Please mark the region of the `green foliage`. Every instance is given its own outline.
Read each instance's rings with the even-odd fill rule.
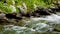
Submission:
[[[11,12],[11,8],[10,10],[9,5],[12,5],[16,7],[19,5],[22,5],[22,3],[26,3],[28,9],[33,11],[34,9],[34,4],[38,5],[39,6],[47,7],[51,7],[55,6],[51,4],[55,1],[57,0],[0,0],[0,9],[3,10],[8,13],[9,12]],[[6,1],[6,3],[3,2]],[[14,5],[14,3],[15,3],[15,4]],[[4,5],[5,4],[7,5]],[[17,10],[18,12],[18,9]],[[59,1],[60,1],[60,0],[59,0]]]

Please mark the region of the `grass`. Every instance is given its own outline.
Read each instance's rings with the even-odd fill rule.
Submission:
[[[19,11],[17,8],[17,6],[21,5],[21,7],[23,3],[25,3],[28,9],[29,10],[34,11],[34,4],[36,4],[38,6],[49,7],[53,7],[55,5],[51,4],[56,0],[0,0],[0,10],[4,12],[4,13],[8,13],[12,12],[12,8],[10,8],[10,5],[12,5],[16,8],[16,12],[20,12]],[[3,3],[6,1],[8,3]],[[60,1],[60,0],[59,0],[59,1]]]

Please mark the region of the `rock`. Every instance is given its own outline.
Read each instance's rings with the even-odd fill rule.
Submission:
[[[0,12],[0,23],[3,23],[7,21],[7,18],[6,18],[4,13]]]
[[[52,31],[60,32],[60,24],[54,26],[54,30]]]
[[[26,17],[31,17],[32,12],[31,14],[31,12],[27,12],[26,15]]]
[[[44,8],[40,10],[39,14],[42,15],[51,15],[47,8]]]
[[[53,4],[58,5],[60,5],[60,1],[57,1],[53,2]]]
[[[32,34],[36,31],[34,29],[25,27],[18,26],[10,25],[5,25],[4,28],[5,31],[8,31],[6,30],[10,31],[14,30],[16,32],[14,33],[21,34],[29,34],[27,33]]]
[[[33,13],[29,12],[25,13],[24,12],[20,12],[20,16],[25,17],[31,17],[31,14]]]
[[[57,7],[53,7],[49,9],[53,10],[51,11],[55,13],[56,14],[55,12],[58,12],[59,10],[60,9],[56,6]]]
[[[0,19],[5,19],[5,14],[1,13],[0,15]]]
[[[26,14],[27,13],[21,12],[20,13],[23,18]]]
[[[9,19],[18,19],[18,20],[22,19],[22,17],[18,17],[17,18],[16,13],[9,13],[11,14],[6,14],[6,17]]]
[[[37,23],[35,27],[33,27],[36,31],[40,32],[44,32],[51,31],[54,29],[50,27],[52,26],[50,26],[44,23],[38,23],[38,25]]]
[[[49,7],[48,11],[51,13],[57,14],[55,13],[57,12],[53,9],[50,9]]]
[[[57,1],[52,3],[55,4],[58,8],[59,12],[60,10],[60,1]],[[57,9],[56,7],[55,9]]]
[[[55,31],[60,32],[60,28],[54,28],[53,31]]]
[[[41,15],[51,15],[48,9],[49,8],[37,7],[35,11],[32,13],[35,13],[36,16],[36,14]]]
[[[32,12],[32,16],[36,17],[40,17],[39,13]]]

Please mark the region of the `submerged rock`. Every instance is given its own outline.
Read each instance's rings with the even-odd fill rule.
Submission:
[[[22,34],[26,33],[24,34],[30,33],[28,34],[35,32],[35,30],[31,28],[23,27],[19,26],[9,25],[5,25],[4,27],[6,32],[8,30],[9,31],[13,31],[11,30],[17,31],[15,33],[17,34],[24,33]]]
[[[54,29],[52,28],[48,25],[44,23],[39,23],[34,26],[36,27],[30,28],[24,27],[11,25],[5,25],[4,27],[6,32],[8,29],[8,31],[15,30],[17,33],[23,33],[21,32],[25,33],[23,32],[27,33],[31,32],[29,33],[38,32],[43,32],[52,31]],[[20,32],[18,32],[18,31],[19,31]]]
[[[52,31],[54,29],[52,27],[44,23],[38,23],[38,25],[37,23],[35,27],[32,27],[38,32],[43,32]]]

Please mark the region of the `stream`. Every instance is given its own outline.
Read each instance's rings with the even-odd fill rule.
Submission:
[[[60,33],[59,31],[58,33],[59,30],[60,32],[60,20],[60,16],[55,14],[52,14],[52,15],[44,17],[40,17],[36,18],[38,17],[33,18],[29,18],[31,19],[24,22],[26,24],[22,26],[10,25],[0,25],[1,26],[0,29],[0,34],[33,34],[41,33],[45,32],[43,33],[48,32],[54,32],[57,34],[57,33],[56,32],[59,34],[60,34]],[[54,29],[58,30],[56,31],[53,31],[55,30]],[[49,34],[50,33],[48,33],[48,34]]]

